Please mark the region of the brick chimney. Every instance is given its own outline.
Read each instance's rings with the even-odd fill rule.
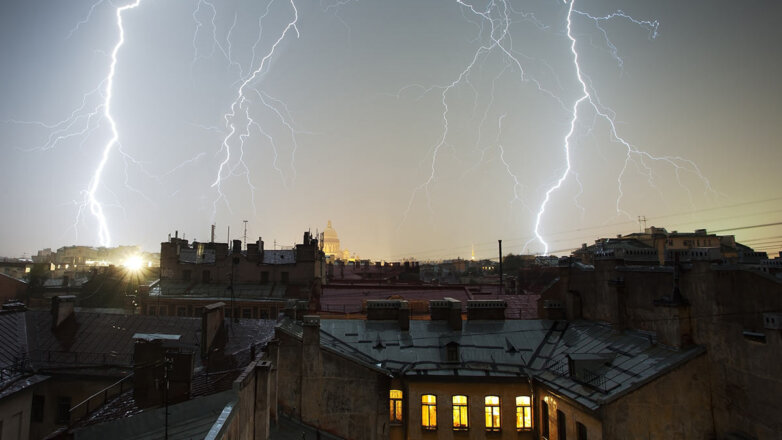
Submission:
[[[442,320],[447,321],[451,330],[462,330],[461,301],[447,297],[442,300],[433,300],[429,302],[430,314],[431,321],[437,321]]]
[[[467,304],[468,320],[505,320],[505,309],[507,308],[507,304],[505,300],[492,299],[494,300],[468,300]]]
[[[217,302],[204,307],[202,317],[201,340],[201,357],[207,357],[212,351],[224,349],[227,341],[227,335],[225,331],[225,326],[224,322],[225,314],[225,302]]]
[[[136,405],[140,408],[144,408],[181,402],[189,399],[194,366],[194,358],[193,353],[174,346],[180,341],[180,335],[156,334],[146,334],[136,333],[134,337],[134,363],[133,394]]]
[[[66,321],[75,317],[74,310],[75,296],[71,295],[61,295],[52,297],[51,309],[52,319],[52,329],[58,328]]]
[[[404,331],[408,331],[410,323],[410,312],[409,303],[404,300],[369,300],[366,302],[367,320],[390,321],[398,321],[400,328]]]

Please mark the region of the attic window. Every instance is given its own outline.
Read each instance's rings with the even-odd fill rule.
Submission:
[[[446,345],[446,358],[447,362],[459,362],[459,345],[455,342],[451,342]]]

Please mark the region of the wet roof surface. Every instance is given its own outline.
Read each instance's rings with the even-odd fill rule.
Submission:
[[[499,321],[464,321],[462,330],[451,330],[445,321],[410,321],[410,331],[401,331],[395,321],[330,320],[321,320],[321,346],[371,367],[394,375],[409,376],[508,377],[531,376],[589,408],[595,409],[602,405],[702,353],[703,347],[695,347],[685,350],[676,350],[654,343],[648,335],[631,331],[619,332],[602,323],[583,321],[515,320]],[[278,326],[281,330],[302,338],[302,329],[299,323],[286,319]]]

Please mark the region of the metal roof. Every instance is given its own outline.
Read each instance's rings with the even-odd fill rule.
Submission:
[[[677,350],[656,344],[647,333],[631,331],[619,332],[604,323],[588,321],[513,320],[497,321],[464,321],[461,330],[451,330],[446,321],[410,321],[409,331],[401,331],[397,321],[341,320],[320,320],[321,346],[357,362],[396,376],[507,377],[531,377],[591,409],[596,409],[608,402],[699,355],[705,351],[702,347]],[[279,329],[300,339],[303,335],[301,324],[286,318],[278,325]]]

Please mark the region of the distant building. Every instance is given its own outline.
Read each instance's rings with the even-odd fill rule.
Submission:
[[[693,232],[668,232],[665,228],[649,227],[644,232],[619,235],[615,238],[599,238],[591,247],[583,243],[581,248],[573,252],[573,257],[585,264],[593,264],[595,258],[620,258],[633,264],[650,265],[659,265],[672,264],[675,257],[681,261],[698,260],[750,264],[758,264],[767,258],[766,252],[755,252],[750,248],[735,241],[735,237],[731,235],[723,236],[708,233],[705,229],[698,229]]]
[[[148,288],[148,293],[140,298],[141,313],[153,315],[199,316],[205,304],[219,300],[227,303],[226,315],[230,317],[241,317],[261,319],[276,317],[289,299],[310,300],[320,295],[325,269],[323,254],[318,247],[318,240],[305,231],[303,242],[290,249],[266,249],[262,239],[248,244],[245,251],[240,240],[234,240],[230,249],[227,243],[191,243],[175,234],[169,241],[161,244],[160,280]]]

